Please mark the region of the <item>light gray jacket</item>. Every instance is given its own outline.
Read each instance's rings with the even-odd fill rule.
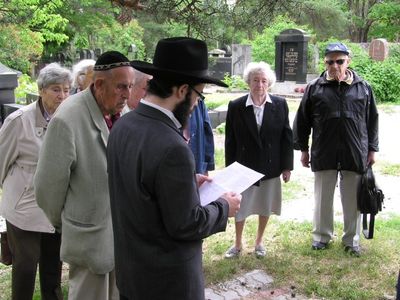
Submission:
[[[21,229],[31,231],[53,233],[55,230],[41,209],[37,205],[33,189],[33,179],[37,164],[39,152],[42,145],[47,124],[40,110],[39,102],[37,101],[29,105],[25,106],[9,115],[0,130],[0,188],[2,188],[2,200],[0,203],[0,213],[8,222]]]
[[[61,258],[65,262],[90,269],[94,274],[104,274],[110,272],[114,267],[113,233],[111,220],[108,181],[106,166],[106,148],[109,132],[106,123],[90,89],[89,88],[70,97],[61,104],[49,125],[39,158],[38,166],[34,181],[35,190],[37,201],[57,230],[62,231]]]

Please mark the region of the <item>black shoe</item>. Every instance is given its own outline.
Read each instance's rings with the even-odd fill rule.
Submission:
[[[328,243],[313,241],[312,246],[312,250],[325,250],[327,247]]]
[[[344,250],[345,252],[350,254],[351,255],[358,257],[361,255],[361,251],[359,246],[345,246]]]

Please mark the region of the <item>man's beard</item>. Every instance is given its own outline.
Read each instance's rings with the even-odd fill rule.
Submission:
[[[191,111],[191,92],[189,91],[185,96],[185,97],[184,101],[178,104],[173,111],[173,113],[176,119],[181,123],[182,127],[185,127],[188,121]]]

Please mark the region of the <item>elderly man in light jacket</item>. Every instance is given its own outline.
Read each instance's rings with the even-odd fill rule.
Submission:
[[[121,111],[130,95],[134,79],[134,71],[126,57],[115,51],[109,51],[101,55],[96,62],[94,69],[94,79],[92,85],[83,91],[70,97],[69,101],[61,106],[50,123],[40,156],[34,182],[37,201],[53,225],[62,232],[61,259],[70,264],[69,277],[69,300],[97,300],[120,299],[115,283],[113,239],[106,162],[106,148],[109,132],[114,122],[118,120]]]

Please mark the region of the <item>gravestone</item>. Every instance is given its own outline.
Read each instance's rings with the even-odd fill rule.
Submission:
[[[18,73],[14,70],[13,70],[2,64],[0,64],[0,125],[9,113],[9,108],[10,104],[15,106],[15,97],[14,90],[18,85]],[[12,112],[14,110],[11,108]]]
[[[389,45],[386,39],[380,38],[379,39],[375,39],[371,41],[369,48],[369,56],[374,60],[379,61],[383,61],[388,57],[389,51]]]
[[[223,47],[227,50],[215,49],[209,52],[210,57],[209,62],[209,71],[210,75],[220,80],[224,79],[225,74],[242,76],[244,69],[251,60],[251,46],[249,45],[233,44],[231,49],[226,45]]]
[[[281,82],[286,81],[295,81],[298,83],[306,83],[307,73],[307,57],[308,41],[310,40],[310,36],[305,33],[305,31],[298,29],[288,29],[283,31],[277,36],[275,36],[276,53],[275,58],[275,69],[277,77],[277,81]]]
[[[251,46],[249,45],[233,44],[232,47],[232,75],[236,75],[243,76],[243,73],[245,68],[251,61]]]
[[[232,57],[225,57],[226,51],[221,49],[213,49],[208,52],[209,56],[209,75],[220,80],[224,80],[225,74],[227,74],[231,75]]]

